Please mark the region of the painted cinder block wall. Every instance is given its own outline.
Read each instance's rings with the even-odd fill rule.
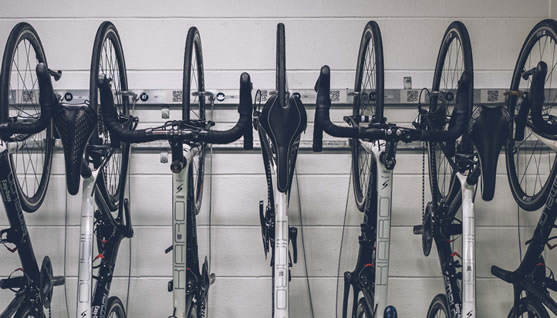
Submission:
[[[321,65],[328,64],[332,69],[332,88],[352,88],[358,46],[364,25],[371,18],[379,23],[383,36],[386,88],[403,88],[403,76],[412,76],[414,88],[429,86],[441,37],[447,25],[454,19],[462,20],[469,28],[474,56],[476,88],[507,88],[524,37],[539,20],[557,15],[557,7],[553,0],[509,1],[457,0],[391,1],[364,0],[338,1],[223,1],[77,1],[2,0],[0,14],[0,51],[12,27],[19,21],[29,21],[37,30],[43,42],[50,67],[64,70],[63,79],[55,84],[57,89],[87,89],[93,39],[96,29],[103,20],[113,20],[121,35],[127,64],[130,87],[134,89],[175,89],[181,87],[184,43],[188,27],[195,25],[201,31],[207,89],[236,89],[240,72],[249,71],[255,88],[272,88],[274,84],[275,25],[278,21],[286,24],[288,80],[292,90],[313,87]],[[270,312],[270,269],[263,255],[257,210],[258,201],[265,197],[265,181],[260,153],[238,150],[214,150],[210,188],[206,187],[204,209],[200,216],[200,237],[205,238],[208,232],[209,200],[211,204],[212,270],[217,274],[217,283],[211,287],[210,317],[268,317]],[[131,283],[129,317],[167,317],[171,312],[171,295],[165,290],[171,273],[170,256],[163,251],[171,243],[170,172],[168,165],[159,163],[160,149],[134,149],[131,166],[130,187],[135,235],[131,243]],[[301,151],[298,164],[298,183],[300,199],[306,244],[307,262],[316,317],[334,317],[337,267],[349,181],[350,156],[347,150],[318,153]],[[426,258],[422,255],[420,238],[412,235],[412,226],[421,220],[422,155],[420,151],[400,151],[395,172],[389,301],[397,307],[401,317],[424,317],[432,296],[443,291],[436,254]],[[538,213],[518,213],[507,183],[504,160],[500,157],[495,199],[487,204],[478,198],[476,206],[478,299],[479,317],[505,317],[511,305],[512,287],[492,277],[489,270],[492,263],[511,269],[519,264],[518,217],[523,243],[537,221]],[[74,317],[75,308],[80,196],[66,196],[62,153],[57,151],[54,158],[53,171],[46,201],[36,214],[26,214],[38,260],[49,254],[54,262],[55,274],[68,276],[66,287],[70,316]],[[127,287],[128,253],[130,245],[127,241],[121,247],[118,275],[113,286],[113,295],[125,296]],[[400,123],[410,123],[416,114],[412,106],[387,109],[387,118]],[[143,124],[148,125],[162,121],[159,106],[143,106],[136,110]],[[0,249],[0,276],[5,277],[19,266],[17,256]],[[56,288],[52,314],[56,317],[66,317],[64,288]],[[293,270],[293,294],[304,295],[303,265],[299,263]],[[213,116],[221,125],[235,121],[236,112],[217,108]],[[294,303],[293,316],[306,305],[304,297],[298,297]],[[9,291],[1,291],[0,309],[13,297]],[[353,238],[358,227],[352,226],[345,233]],[[0,224],[6,227],[7,221],[1,207]],[[355,251],[357,241],[353,240],[344,247]],[[548,253],[548,265],[556,264],[555,256]],[[356,214],[349,223],[357,226],[360,217]],[[342,118],[344,110],[335,111],[336,119]],[[311,139],[311,122],[304,139]],[[293,224],[300,221],[294,207]]]

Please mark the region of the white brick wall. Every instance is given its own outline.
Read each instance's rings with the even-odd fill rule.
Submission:
[[[371,19],[377,19],[383,34],[387,88],[402,88],[402,76],[412,76],[414,87],[429,86],[440,39],[449,22],[458,18],[468,26],[472,42],[477,87],[507,87],[522,41],[533,25],[541,19],[556,14],[555,0],[392,1],[364,0],[340,1],[230,1],[218,0],[199,2],[171,0],[157,6],[150,1],[67,1],[3,0],[0,15],[0,43],[4,43],[12,26],[23,20],[32,23],[41,37],[51,67],[64,70],[64,76],[55,88],[87,89],[91,49],[96,29],[102,20],[112,20],[122,36],[131,88],[181,88],[184,40],[188,27],[196,25],[201,31],[208,89],[237,88],[239,73],[249,71],[256,88],[271,88],[274,84],[275,24],[280,21],[285,22],[290,88],[312,88],[320,66],[328,63],[333,70],[332,87],[339,88],[352,87],[359,39],[365,23]],[[211,287],[210,312],[212,317],[268,317],[270,310],[270,268],[263,256],[257,212],[258,200],[265,198],[265,181],[259,152],[215,152],[212,172],[213,194],[206,193],[204,210],[200,215],[200,238],[207,241],[208,203],[212,204],[212,265],[218,281]],[[135,236],[132,242],[132,286],[130,296],[130,317],[166,317],[171,313],[171,295],[165,291],[171,272],[170,256],[163,252],[170,243],[170,168],[158,162],[158,151],[134,151],[131,167],[131,197]],[[347,151],[317,154],[302,152],[299,156],[298,169],[308,265],[316,317],[334,317],[337,265],[349,179],[350,157]],[[421,254],[421,239],[412,234],[412,226],[421,221],[421,153],[401,152],[398,157],[394,188],[390,302],[397,306],[401,317],[424,317],[432,296],[442,291],[438,261],[434,251],[428,259]],[[479,317],[505,317],[511,305],[512,287],[492,277],[489,270],[492,264],[512,268],[518,265],[517,210],[508,188],[503,156],[499,162],[497,193],[493,202],[485,203],[479,199],[476,205]],[[65,223],[67,217],[67,285],[70,313],[74,316],[80,196],[70,197],[65,194],[62,154],[57,152],[47,200],[39,212],[26,215],[38,259],[50,254],[57,275],[63,274]],[[294,267],[292,287],[294,317],[305,317],[303,267],[301,263]],[[118,275],[112,290],[114,295],[126,295],[128,242],[121,247]],[[18,266],[18,257],[0,249],[0,276],[5,276]],[[401,108],[386,114],[393,121],[407,123],[415,117],[415,109]],[[538,214],[520,212],[523,242],[537,221]],[[54,317],[66,317],[63,290],[57,287],[54,298]],[[160,121],[159,109],[152,107],[138,111],[143,123]],[[235,111],[221,110],[214,115],[221,123],[234,120]],[[345,241],[344,252],[354,253],[357,246],[355,239]],[[0,295],[0,308],[4,307],[12,295],[4,290]],[[350,224],[357,225],[362,215],[350,215]],[[346,234],[355,237],[358,228],[350,227]],[[0,224],[6,225],[5,213],[0,211]],[[346,109],[333,112],[338,121]],[[299,224],[299,216],[295,213],[290,220]],[[557,264],[550,252],[548,265]],[[304,138],[311,139],[311,124]],[[341,263],[351,267],[352,259]],[[207,244],[200,247],[204,256]]]

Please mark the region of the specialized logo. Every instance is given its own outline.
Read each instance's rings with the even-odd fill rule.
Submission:
[[[473,316],[473,311],[469,311],[467,314],[467,317],[469,318]]]
[[[177,189],[177,193],[182,191],[183,189],[183,184],[182,184],[178,186]]]
[[[86,317],[86,311],[83,311],[80,316],[83,318],[84,317]]]
[[[388,185],[389,180],[387,179],[382,185],[382,186],[381,190],[385,189]]]

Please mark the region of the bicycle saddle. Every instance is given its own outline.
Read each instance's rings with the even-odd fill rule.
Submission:
[[[502,147],[506,140],[509,134],[511,121],[509,113],[505,110],[503,106],[489,107],[480,104],[473,113],[469,125],[468,131],[479,155],[480,161],[482,180],[482,198],[486,201],[493,199],[495,187],[495,182],[498,157]]]
[[[61,105],[54,116],[54,123],[62,142],[64,154],[66,173],[66,180],[68,191],[71,195],[77,194],[79,190],[80,174],[81,166],[84,154],[85,148],[97,124],[97,114],[89,105],[85,104],[79,105]]]
[[[299,142],[301,133],[306,129],[307,123],[307,117],[304,105],[301,102],[299,94],[294,94],[289,98],[287,107],[281,106],[277,95],[272,96],[266,103],[263,109],[260,117],[259,124],[263,129],[265,134],[271,141],[273,149],[276,154],[277,166],[277,183],[279,191],[286,192],[290,189]]]

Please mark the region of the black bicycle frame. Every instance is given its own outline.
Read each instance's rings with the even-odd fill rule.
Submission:
[[[15,248],[18,254],[21,263],[24,276],[20,277],[4,279],[0,280],[0,288],[4,289],[11,288],[21,288],[14,299],[2,313],[0,317],[7,317],[15,313],[23,305],[28,302],[33,304],[37,308],[42,308],[42,303],[40,297],[40,273],[36,258],[33,249],[30,236],[27,228],[18,194],[16,188],[16,183],[9,157],[8,149],[0,152],[0,189],[6,212],[10,225],[9,229],[1,231],[3,241],[14,244]]]
[[[121,241],[125,238],[131,237],[123,226],[119,224],[112,216],[109,208],[99,191],[96,187],[96,201],[99,209],[95,211],[95,218],[97,243],[99,254],[98,258],[102,260],[99,265],[93,267],[99,269],[97,277],[94,276],[97,280],[92,300],[91,313],[93,318],[102,318],[106,317],[106,308],[110,291],[111,284],[113,279],[118,252]],[[124,203],[124,210],[129,211],[128,200],[120,201]]]
[[[545,277],[545,264],[542,255],[546,245],[550,239],[552,229],[556,227],[555,223],[557,216],[557,178],[554,179],[547,201],[534,232],[525,255],[519,267],[516,272],[520,274],[520,278],[517,282],[513,284],[514,292],[514,310],[518,310],[518,303],[520,299],[522,291],[526,291],[527,296],[532,296],[530,299],[536,300],[542,303],[555,314],[557,314],[557,302],[551,298],[550,294],[547,290],[557,291],[557,281],[550,277]]]
[[[462,194],[459,190],[448,203],[441,202],[441,205],[434,205],[432,209],[432,214],[433,224],[439,224],[433,227],[433,238],[436,244],[441,268],[443,276],[445,291],[447,298],[451,318],[461,317],[462,313],[462,303],[461,292],[459,286],[458,281],[462,279],[462,274],[456,270],[462,266],[455,258],[458,255],[452,249],[450,237],[462,233],[462,225],[453,223],[455,217],[461,205],[462,199]],[[459,187],[458,180],[455,178],[453,181],[458,189]]]
[[[352,272],[344,272],[343,314],[343,318],[347,317],[348,304],[350,289],[352,286],[353,294],[352,317],[356,317],[359,297],[359,293],[362,293],[368,308],[375,311],[373,294],[374,292],[375,268],[375,251],[377,216],[376,213],[376,201],[369,197],[367,205],[364,212],[363,222],[360,226],[359,247],[358,256],[355,268]],[[377,193],[371,195],[377,197]]]

